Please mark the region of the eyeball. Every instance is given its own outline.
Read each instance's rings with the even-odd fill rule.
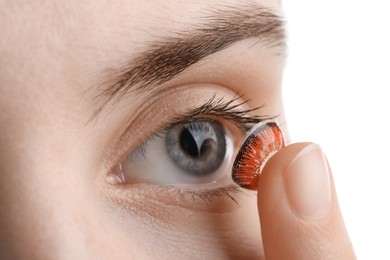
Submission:
[[[109,176],[108,182],[114,184],[129,184],[144,183],[182,187],[190,189],[202,189],[224,185],[227,181],[231,182],[229,171],[231,167],[234,151],[234,137],[229,128],[225,126],[219,121],[203,119],[187,123],[178,123],[147,140],[141,145],[135,149],[121,162]]]

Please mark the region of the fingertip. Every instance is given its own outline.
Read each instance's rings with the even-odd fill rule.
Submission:
[[[338,205],[329,165],[319,145],[312,143],[295,143],[284,148],[273,155],[268,161],[259,177],[258,188],[258,205],[263,242],[266,257],[270,259],[302,259],[314,254],[326,258],[330,255],[350,258],[354,258],[354,254]],[[334,252],[337,246],[341,252]]]
[[[284,170],[289,166],[291,162],[296,156],[296,155],[307,147],[316,144],[309,142],[303,142],[299,143],[295,143],[287,146],[277,152],[268,160],[263,169],[258,179],[258,195],[261,199],[261,194],[266,192],[269,188],[274,186],[273,182],[280,183],[278,180],[283,178]]]

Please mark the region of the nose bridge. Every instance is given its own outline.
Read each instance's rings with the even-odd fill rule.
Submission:
[[[64,213],[69,210],[66,202],[59,199],[58,192],[53,194],[51,189],[46,187],[44,182],[40,182],[39,178],[34,181],[30,182],[31,178],[7,178],[10,174],[21,175],[17,169],[11,172],[2,170],[0,190],[1,206],[0,229],[2,230],[0,235],[1,253],[2,257],[9,255],[10,259],[17,258],[36,258],[43,257],[47,259],[52,258],[46,253],[57,251],[53,250],[61,239],[60,236],[66,235],[58,232],[61,228],[60,223],[66,221],[65,216],[60,216],[58,210],[60,205]],[[32,169],[29,174],[36,175],[36,169]]]
[[[0,141],[0,259],[69,259],[72,255],[76,256],[85,255],[90,244],[91,224],[86,221],[89,210],[87,200],[86,188],[82,185],[82,181],[73,177],[78,174],[76,167],[59,155],[54,146],[45,141],[38,135],[25,138],[19,134],[18,142],[13,138],[4,138],[4,134]]]
[[[24,185],[9,189],[1,185],[0,247],[0,259],[96,259],[100,252],[97,244],[103,242],[96,238],[102,237],[98,230],[97,223],[90,215],[96,215],[96,211],[90,208],[87,202],[83,200],[84,194],[68,187],[65,185],[61,187],[48,187],[45,182],[38,186],[39,180],[30,186]]]
[[[2,208],[2,214],[0,222],[0,226],[2,231],[0,236],[1,252],[1,256],[7,259],[56,259],[60,250],[60,244],[66,248],[66,231],[63,227],[67,221],[63,216],[61,219],[55,209],[51,211],[49,203],[41,203],[40,195],[28,198],[23,194],[12,195],[3,193],[2,195],[7,202]],[[13,195],[12,199],[8,198]]]

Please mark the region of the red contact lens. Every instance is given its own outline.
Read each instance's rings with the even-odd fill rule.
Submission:
[[[232,170],[232,177],[235,182],[242,187],[247,189],[256,190],[257,188],[258,178],[265,163],[272,155],[285,146],[283,135],[279,127],[276,122],[267,121],[269,122],[262,122],[254,126],[248,133],[235,159]]]

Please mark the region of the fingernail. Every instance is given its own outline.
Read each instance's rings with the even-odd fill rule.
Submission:
[[[287,168],[284,178],[285,184],[285,189],[290,205],[296,213],[302,217],[310,218],[324,215],[331,209],[331,190],[329,172],[325,157],[320,147],[315,144],[311,144],[299,152]]]

